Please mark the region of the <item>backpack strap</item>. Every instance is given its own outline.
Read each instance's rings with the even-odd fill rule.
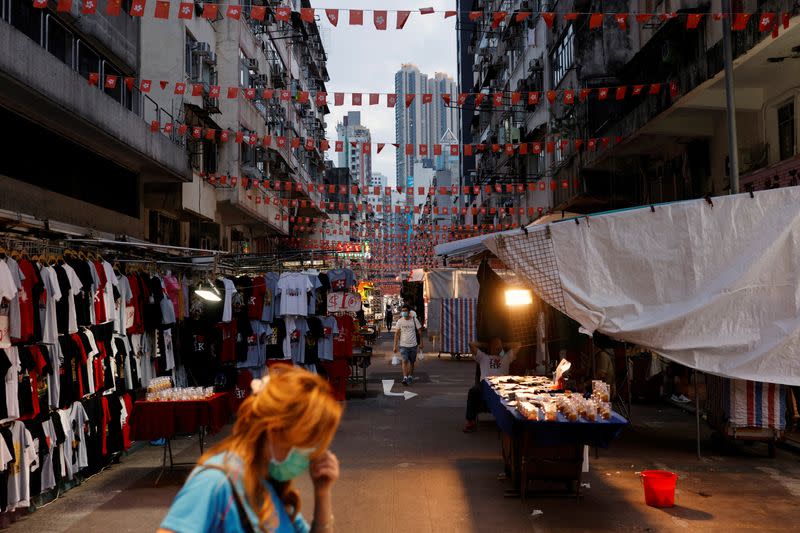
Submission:
[[[209,464],[198,465],[198,469],[212,469],[220,471],[224,473],[227,480],[231,485],[233,497],[244,533],[257,533],[257,531],[254,527],[246,510],[245,506],[233,480],[231,479],[229,470],[221,466]]]

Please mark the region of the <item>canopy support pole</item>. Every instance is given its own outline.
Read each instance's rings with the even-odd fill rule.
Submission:
[[[695,392],[696,424],[697,452],[698,459],[701,459],[700,430],[700,409],[699,392],[698,373],[696,369],[694,371]]]

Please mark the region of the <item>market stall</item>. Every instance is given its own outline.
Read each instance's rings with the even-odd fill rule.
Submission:
[[[470,353],[469,342],[476,340],[476,310],[479,287],[475,269],[436,268],[425,272],[423,280],[423,291],[428,310],[427,333],[439,355],[443,353],[448,354],[457,359]]]
[[[584,445],[606,448],[628,422],[610,408],[607,388],[599,387],[590,398],[564,392],[554,392],[553,382],[544,377],[515,376],[497,376],[482,380],[481,386],[483,397],[504,437],[504,456],[507,472],[511,474],[513,485],[525,497],[529,481],[536,480],[574,482],[576,494],[580,492],[580,480],[584,462]]]

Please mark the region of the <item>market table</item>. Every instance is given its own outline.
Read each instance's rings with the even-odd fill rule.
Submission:
[[[235,409],[234,397],[229,392],[221,392],[201,400],[149,401],[140,400],[135,402],[131,418],[131,440],[151,440],[166,439],[161,470],[156,480],[157,485],[167,467],[167,454],[169,454],[169,469],[185,464],[174,463],[171,447],[171,441],[177,434],[198,434],[201,455],[204,451],[204,435],[218,432],[228,423]]]
[[[557,421],[529,420],[503,398],[487,381],[483,380],[481,384],[482,396],[487,406],[492,413],[505,438],[504,457],[515,487],[519,487],[520,494],[525,497],[529,472],[541,476],[536,479],[553,479],[576,482],[577,491],[580,495],[580,479],[583,446],[587,445],[606,448],[628,422],[625,418],[612,411],[610,420],[600,420],[593,422],[581,418],[571,423],[559,412]]]

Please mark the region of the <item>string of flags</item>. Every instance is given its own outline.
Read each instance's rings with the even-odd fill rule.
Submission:
[[[440,14],[445,20],[461,14],[471,21],[488,23],[493,30],[504,24],[524,22],[540,15],[548,28],[552,28],[559,17],[566,22],[588,20],[589,30],[596,30],[607,26],[626,31],[633,19],[642,26],[656,20],[663,22],[683,17],[686,29],[697,29],[703,20],[718,22],[730,18],[733,31],[743,31],[751,20],[756,20],[760,31],[764,32],[771,31],[776,37],[781,25],[787,30],[791,13],[774,11],[685,13],[671,12],[656,13],[591,11],[559,13],[528,10],[502,11],[475,10],[471,11],[437,10],[431,7],[423,7],[416,10],[382,10],[338,8],[302,8],[296,11],[289,5],[271,6],[203,2],[201,17],[214,22],[221,17],[238,20],[244,18],[259,23],[294,23],[317,24],[318,18],[327,20],[332,27],[338,27],[345,17],[349,26],[365,26],[365,13],[372,13],[372,23],[377,31],[388,30],[390,13],[395,15],[395,29],[400,30],[404,29],[412,14],[421,16]],[[170,19],[174,16],[178,19],[193,19],[195,15],[195,3],[191,1],[171,2],[167,0],[150,1],[154,8],[149,9],[147,0],[130,0],[129,16],[142,17],[149,14],[158,19]],[[73,10],[73,3],[78,4],[81,15],[90,15],[98,13],[100,0],[56,0],[56,11],[69,12]],[[106,0],[103,12],[109,16],[119,16],[122,12],[122,0]],[[46,8],[51,0],[33,0],[33,7],[41,9]]]
[[[666,88],[673,99],[680,94],[676,80],[668,83],[635,84],[594,88],[568,88],[544,91],[495,91],[491,93],[477,93],[469,92],[440,95],[445,105],[453,107],[464,107],[468,102],[477,107],[490,101],[494,107],[513,105],[536,106],[546,99],[552,104],[558,102],[568,105],[586,101],[591,97],[596,96],[597,101],[621,101],[631,97],[659,95]],[[242,88],[238,86],[225,87],[200,83],[174,82],[159,80],[155,87],[165,91],[172,86],[172,93],[176,95],[206,96],[212,98],[236,99],[242,96],[248,100],[262,99],[309,104],[313,101],[317,107],[330,106],[327,92],[266,88]],[[403,99],[405,106],[409,107],[416,99],[416,94],[346,92],[333,92],[333,106],[343,106],[348,95],[352,106],[379,105],[382,98],[390,109],[396,106],[399,97]],[[102,80],[104,89],[116,89],[122,82],[131,92],[135,88],[144,93],[150,93],[153,89],[153,80],[106,74]],[[99,87],[101,80],[100,72],[91,72],[88,77],[88,84]],[[435,96],[431,93],[424,93],[420,95],[423,106],[432,104]]]

